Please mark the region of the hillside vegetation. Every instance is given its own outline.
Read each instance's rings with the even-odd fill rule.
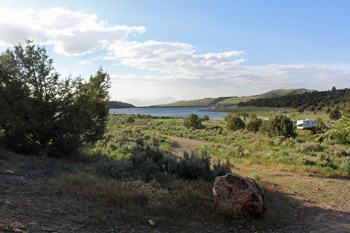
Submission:
[[[313,90],[301,89],[280,89],[276,90],[273,90],[259,95],[239,97],[238,96],[228,97],[208,98],[195,100],[185,101],[180,101],[172,103],[160,105],[157,106],[164,107],[206,107],[222,105],[235,105],[241,102],[245,102],[250,100],[262,98],[267,98],[283,96],[299,94],[310,92],[313,92]]]
[[[288,107],[299,108],[301,112],[306,109],[312,111],[316,110],[320,110],[326,107],[338,108],[342,110],[350,109],[350,89],[346,88],[337,90],[334,86],[331,90],[325,91],[320,91],[301,93],[293,95],[283,96],[277,96],[270,98],[263,98],[251,99],[251,100],[239,103],[239,106],[245,106],[268,107]]]
[[[111,109],[116,108],[131,108],[135,107],[135,106],[131,104],[118,101],[110,101],[106,104],[109,106],[107,107]]]

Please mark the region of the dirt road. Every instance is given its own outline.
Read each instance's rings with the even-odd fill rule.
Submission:
[[[184,151],[190,154],[197,146],[209,145],[213,145],[215,143],[206,142],[197,140],[181,138],[172,136],[165,136],[172,140],[175,144],[171,152],[181,157]]]

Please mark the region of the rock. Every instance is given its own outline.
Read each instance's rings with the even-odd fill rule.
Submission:
[[[21,181],[25,182],[26,181],[24,177],[22,176],[15,176],[15,179]]]
[[[14,232],[18,232],[16,233],[20,232],[23,232],[23,230],[16,228],[12,228],[13,233]]]
[[[234,213],[232,214],[239,213],[244,215],[248,214],[253,215],[260,215],[267,211],[263,189],[261,185],[256,183],[254,179],[248,178],[244,178],[236,174],[230,173],[224,176],[216,177],[214,182],[214,186],[213,191],[215,199],[215,204],[220,207],[227,211]]]
[[[14,171],[10,170],[6,170],[5,173],[6,174],[14,175],[15,174]]]
[[[155,224],[153,220],[148,220],[148,224],[151,226],[155,226]]]

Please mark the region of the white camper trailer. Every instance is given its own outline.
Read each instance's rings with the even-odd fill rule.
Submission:
[[[310,129],[314,127],[315,127],[315,122],[316,121],[307,119],[305,120],[297,120],[297,128],[300,129]]]

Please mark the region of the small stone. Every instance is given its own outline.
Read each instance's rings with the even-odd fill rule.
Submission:
[[[155,226],[155,224],[153,220],[148,220],[148,224],[151,226]]]
[[[6,170],[5,173],[5,174],[9,174],[14,175],[15,174],[14,171],[10,170]]]
[[[13,228],[12,231],[15,232],[24,232],[22,230],[17,228]]]
[[[11,204],[11,201],[5,201],[5,204]]]
[[[45,227],[42,226],[41,228],[43,231],[52,232],[56,232],[54,229]]]
[[[16,176],[15,178],[20,181],[25,181],[25,178],[22,176]]]

